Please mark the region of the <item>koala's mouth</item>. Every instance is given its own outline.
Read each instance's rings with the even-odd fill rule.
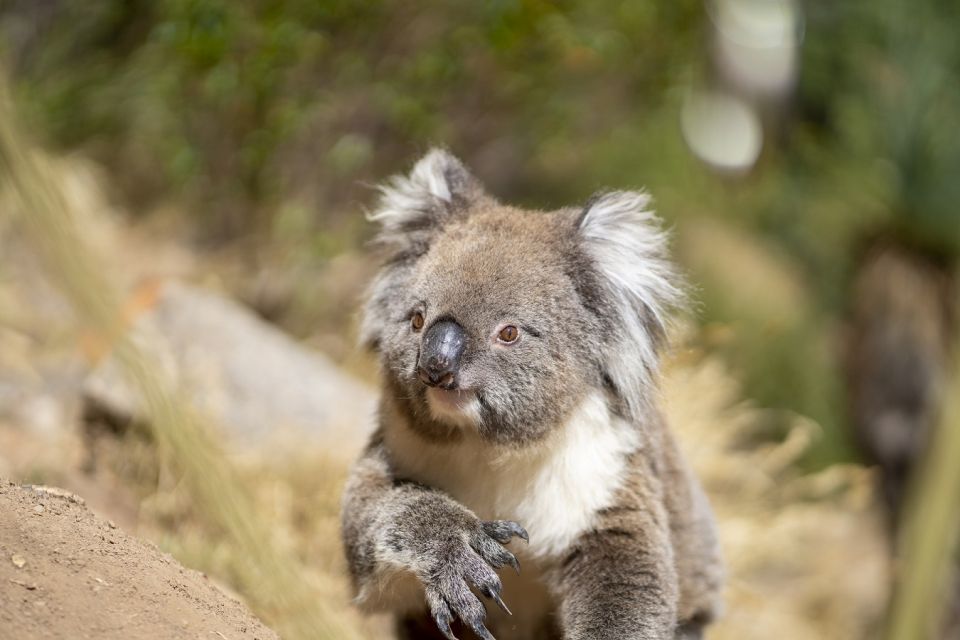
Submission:
[[[460,389],[448,390],[437,387],[429,387],[426,391],[427,404],[434,419],[458,426],[475,426],[479,423],[480,413],[480,405],[476,393],[472,391]]]

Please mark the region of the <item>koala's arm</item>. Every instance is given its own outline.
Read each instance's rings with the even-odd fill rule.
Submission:
[[[674,640],[677,624],[678,579],[672,548],[668,513],[664,507],[659,480],[642,471],[635,472],[628,485],[619,495],[617,503],[598,514],[595,527],[580,537],[560,565],[558,576],[561,599],[560,613],[565,640]]]
[[[504,521],[481,521],[470,511],[443,492],[395,477],[384,445],[376,437],[353,469],[345,490],[342,511],[342,529],[349,567],[359,599],[375,609],[381,585],[399,574],[412,573],[422,583],[427,603],[440,631],[452,638],[450,625],[456,615],[481,638],[492,638],[484,625],[485,607],[471,591],[470,586],[505,608],[500,596],[502,584],[494,570],[509,565],[519,571],[518,561],[503,545],[515,536],[527,538],[526,532],[516,523]]]

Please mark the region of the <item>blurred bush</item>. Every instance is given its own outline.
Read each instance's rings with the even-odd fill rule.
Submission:
[[[53,0],[8,3],[3,30],[23,101],[52,142],[69,147],[84,145],[124,174],[126,186],[136,196],[166,194],[170,188],[187,190],[212,231],[235,235],[261,215],[269,215],[279,194],[303,192],[312,206],[327,210],[355,192],[356,179],[378,179],[432,140],[485,159],[480,169],[495,169],[492,186],[511,195],[586,166],[570,144],[586,137],[601,140],[625,125],[636,142],[645,112],[655,109],[684,73],[699,22],[699,3],[688,1],[660,5],[522,2],[406,4],[394,1],[354,2],[183,0],[144,2]],[[570,194],[556,193],[557,203]]]
[[[669,2],[504,0],[404,3],[392,0],[314,2],[310,0],[6,0],[0,4],[0,46],[12,74],[22,112],[51,145],[88,152],[109,168],[128,209],[145,213],[168,201],[186,208],[198,238],[218,246],[280,247],[279,273],[329,263],[332,256],[357,250],[370,232],[358,213],[372,198],[369,185],[402,168],[430,144],[444,144],[463,157],[499,197],[544,209],[583,200],[597,187],[648,187],[677,233],[679,255],[700,287],[701,315],[714,348],[726,355],[759,405],[793,410],[823,425],[825,436],[807,458],[816,466],[846,456],[844,399],[837,366],[843,343],[842,318],[858,247],[873,234],[892,234],[948,257],[960,253],[960,181],[960,112],[958,4],[944,0],[905,4],[888,0],[796,5],[800,68],[795,88],[765,127],[762,151],[754,170],[739,177],[715,174],[690,154],[680,130],[681,108],[692,87],[713,83],[711,25],[718,3],[687,0]],[[298,283],[279,288],[306,302],[270,317],[299,333],[329,322],[332,331],[344,333],[344,314],[321,308],[308,284],[320,278],[299,272]],[[712,242],[702,230],[715,229],[724,242]],[[250,280],[270,270],[260,259]],[[761,15],[744,0],[744,15]],[[783,421],[768,425],[782,435]]]

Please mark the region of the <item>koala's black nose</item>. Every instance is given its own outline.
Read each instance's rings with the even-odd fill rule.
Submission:
[[[418,375],[422,382],[430,386],[438,386],[445,389],[455,389],[458,382],[457,378],[461,360],[466,344],[466,334],[461,326],[452,320],[443,320],[435,323],[424,333],[418,365]]]

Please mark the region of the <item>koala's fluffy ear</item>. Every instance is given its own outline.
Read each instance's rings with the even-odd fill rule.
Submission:
[[[378,349],[384,334],[405,311],[406,300],[395,292],[408,288],[414,276],[415,265],[412,259],[426,251],[434,233],[454,217],[464,215],[474,205],[483,200],[492,200],[460,161],[443,149],[431,149],[414,167],[409,175],[396,176],[380,187],[381,197],[375,210],[368,218],[381,225],[377,241],[391,252],[390,258],[370,287],[361,322],[360,342],[373,350]]]
[[[604,347],[605,374],[632,411],[642,413],[650,399],[658,365],[658,350],[665,339],[670,313],[684,302],[683,280],[668,258],[668,237],[650,206],[651,198],[644,192],[610,192],[593,197],[585,206],[578,220],[578,230],[581,244],[596,268],[610,305],[606,310],[611,317],[602,319],[612,328]]]
[[[414,167],[408,176],[396,176],[380,187],[381,195],[377,208],[368,218],[381,224],[378,241],[400,252],[423,249],[428,242],[431,234],[452,217],[464,211],[481,199],[488,198],[480,184],[456,157],[445,150],[436,148],[429,151]]]

